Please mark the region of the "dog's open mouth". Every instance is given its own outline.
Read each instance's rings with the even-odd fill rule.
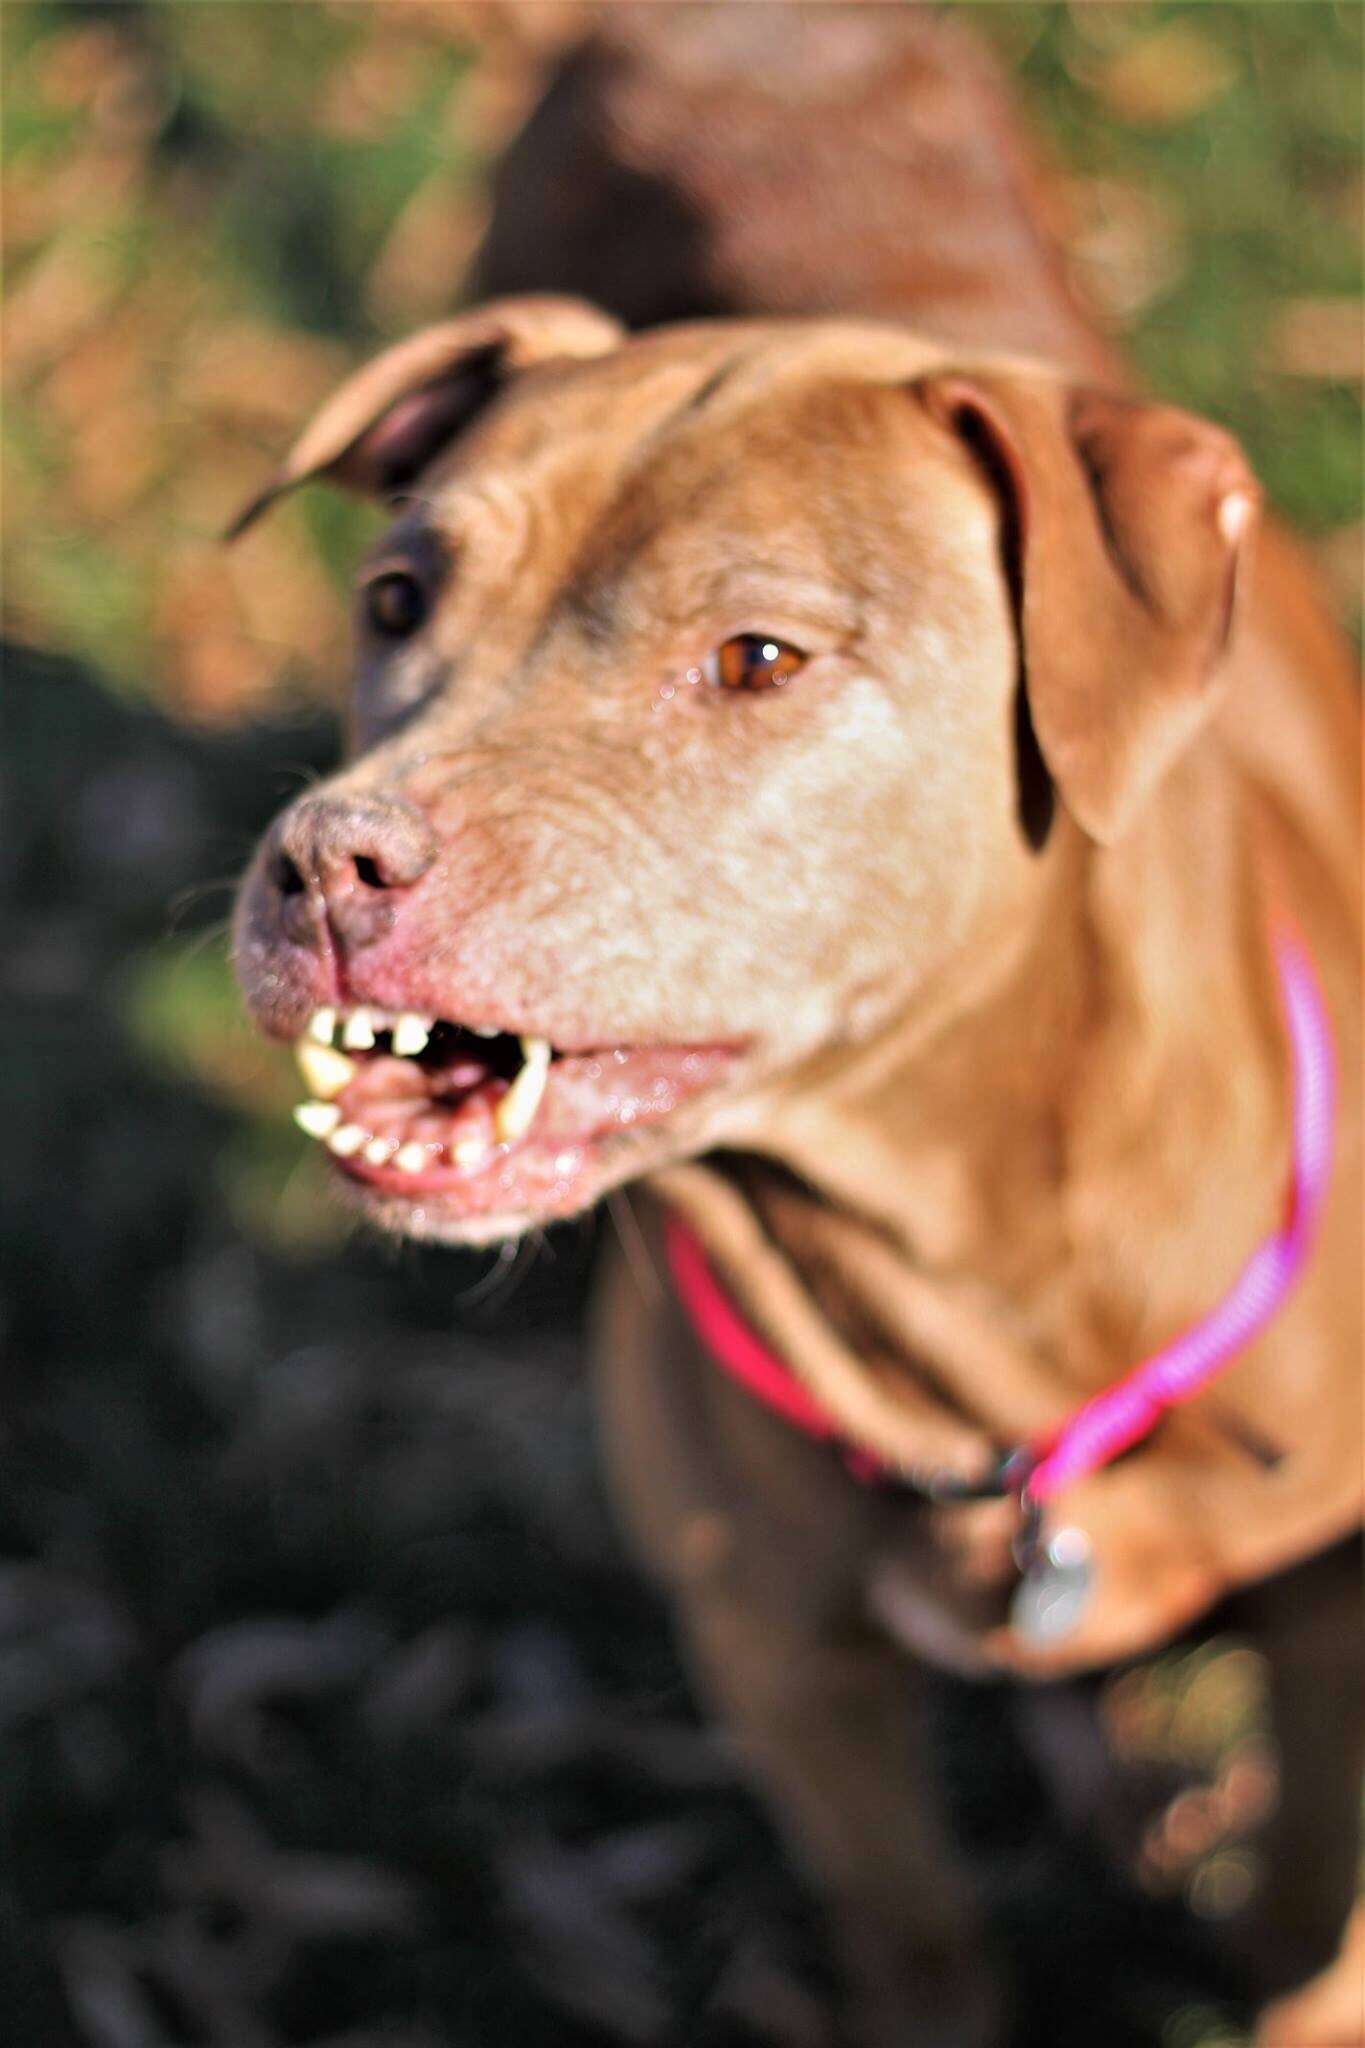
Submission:
[[[736,1049],[719,1045],[640,1045],[562,1051],[542,1037],[517,1035],[412,1012],[393,1013],[359,1007],[315,1011],[294,1050],[310,1096],[294,1111],[299,1126],[326,1146],[345,1173],[385,1197],[438,1198],[446,1212],[467,1216],[566,1214],[594,1196],[599,1154],[624,1135],[660,1121],[725,1075]]]

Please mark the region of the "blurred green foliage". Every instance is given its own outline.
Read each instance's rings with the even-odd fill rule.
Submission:
[[[236,719],[283,695],[334,695],[345,652],[339,586],[367,524],[363,510],[315,492],[229,555],[215,538],[309,408],[363,352],[451,308],[480,227],[484,167],[533,98],[546,58],[582,15],[571,5],[469,8],[443,0],[372,6],[349,0],[150,0],[119,6],[24,0],[5,6],[6,588],[11,630],[34,644],[83,656],[111,683],[198,719]],[[975,5],[965,3],[1020,81],[1064,173],[1070,259],[1159,390],[1221,419],[1243,436],[1277,503],[1320,547],[1347,614],[1359,597],[1362,10],[1350,0]]]
[[[979,8],[995,25],[1054,147],[1082,179],[1101,179],[1100,205],[1136,207],[1129,233],[1150,237],[1151,295],[1116,304],[1134,356],[1153,385],[1180,403],[1218,418],[1243,438],[1273,498],[1301,531],[1318,536],[1360,518],[1362,485],[1359,381],[1362,367],[1362,48],[1365,14],[1359,5],[1277,0],[1248,4],[1095,5]]]

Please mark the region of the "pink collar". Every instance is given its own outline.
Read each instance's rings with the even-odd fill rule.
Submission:
[[[1292,1079],[1292,1162],[1285,1216],[1280,1228],[1254,1251],[1228,1293],[1210,1312],[1112,1386],[1082,1405],[1049,1439],[1007,1452],[992,1478],[977,1488],[930,1484],[926,1491],[944,1499],[1017,1493],[1036,1506],[1115,1457],[1151,1432],[1167,1408],[1193,1397],[1263,1329],[1285,1300],[1308,1257],[1330,1179],[1336,1075],[1332,1035],[1324,998],[1307,948],[1293,926],[1279,919],[1272,928],[1272,946],[1290,1051]],[[817,1439],[835,1440],[836,1427],[812,1394],[745,1321],[719,1282],[695,1234],[672,1213],[666,1225],[666,1252],[676,1291],[705,1347],[733,1378],[791,1425]],[[894,1480],[897,1475],[867,1452],[854,1451],[849,1467],[863,1481]]]

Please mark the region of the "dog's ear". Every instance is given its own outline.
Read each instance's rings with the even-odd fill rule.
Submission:
[[[606,354],[619,345],[625,332],[615,320],[584,300],[548,295],[501,299],[422,331],[385,351],[350,377],[312,418],[265,489],[236,517],[225,538],[234,539],[281,496],[307,480],[324,477],[364,495],[387,497],[415,478],[512,376],[533,364],[560,358],[587,358]]]
[[[994,368],[931,374],[916,387],[931,416],[965,442],[1000,494],[1020,640],[1027,710],[1039,752],[1063,802],[1090,837],[1108,843],[1123,833],[1155,785],[1217,703],[1216,681],[1227,645],[1261,497],[1237,443],[1219,428],[1179,410],[1067,384],[1043,372]]]

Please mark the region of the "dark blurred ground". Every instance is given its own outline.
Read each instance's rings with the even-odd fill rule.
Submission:
[[[0,1997],[6,2042],[88,2048],[323,2048],[828,2041],[817,1928],[720,1742],[699,1727],[658,1606],[619,1550],[601,1494],[575,1340],[594,1231],[564,1230],[515,1266],[350,1241],[288,1119],[289,1076],[241,1027],[221,951],[229,879],[282,795],[331,759],[343,571],[366,517],[314,493],[230,557],[211,538],[314,398],[361,349],[447,309],[479,219],[479,167],[533,91],[538,48],[563,33],[575,10],[160,3],[6,8],[6,526],[0,1075],[6,1169],[0,1187]],[[1352,5],[983,8],[1070,168],[1074,256],[1163,389],[1241,430],[1281,504],[1314,536],[1348,611],[1359,557],[1360,18]],[[1001,1693],[943,1689],[942,1764],[1019,1980],[1020,2048],[1226,2048],[1241,2036],[1199,1932],[1235,1892],[1244,1863],[1190,1794],[1127,1890],[1046,1820]],[[1259,1765],[1237,1656],[1174,1659],[1115,1699],[1129,1748],[1226,1787]]]

